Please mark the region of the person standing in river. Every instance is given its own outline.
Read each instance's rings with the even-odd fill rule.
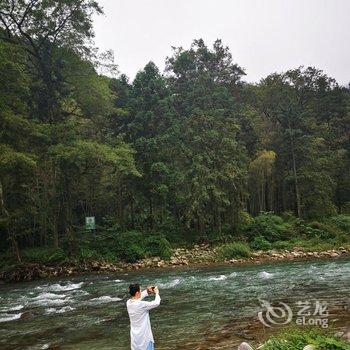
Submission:
[[[160,297],[158,287],[149,287],[145,290],[141,292],[141,287],[138,283],[129,285],[129,290],[131,297],[127,302],[127,310],[129,315],[130,321],[131,350],[154,350],[154,340],[151,328],[149,313],[150,310],[160,305]],[[155,299],[152,301],[142,301],[150,293],[155,293]]]

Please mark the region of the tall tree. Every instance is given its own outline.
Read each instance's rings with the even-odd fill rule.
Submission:
[[[46,1],[32,0],[5,0],[0,2],[0,18],[1,38],[8,42],[21,45],[28,54],[28,60],[25,62],[29,72],[33,75],[34,81],[33,91],[39,91],[35,94],[36,100],[36,114],[41,116],[43,120],[53,121],[62,117],[62,112],[60,106],[61,99],[66,93],[66,81],[62,74],[62,67],[66,65],[66,53],[71,50],[81,56],[88,54],[90,50],[85,42],[93,38],[92,13],[103,13],[97,2],[92,0],[50,0]]]
[[[282,74],[273,74],[262,80],[258,89],[258,108],[264,116],[272,122],[275,132],[275,137],[272,142],[274,150],[278,154],[277,161],[280,168],[285,164],[286,170],[283,181],[286,185],[292,179],[294,190],[295,213],[300,217],[307,216],[309,212],[303,213],[303,202],[307,201],[306,192],[304,199],[301,187],[307,188],[300,183],[302,175],[305,182],[305,177],[300,173],[304,163],[311,157],[311,153],[314,149],[310,144],[317,144],[317,138],[323,136],[323,124],[331,114],[337,116],[343,109],[341,105],[335,106],[334,100],[337,104],[343,100],[342,93],[335,81],[325,75],[321,71],[309,66],[307,69],[300,68],[288,71]],[[286,191],[280,190],[281,195]],[[310,182],[313,177],[309,176]]]

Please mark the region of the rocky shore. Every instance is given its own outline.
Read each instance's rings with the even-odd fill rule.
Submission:
[[[269,328],[264,326],[259,320],[257,316],[253,317],[232,318],[220,331],[214,334],[208,333],[202,343],[193,342],[188,344],[188,349],[197,349],[234,350],[246,350],[261,349],[268,341],[272,337],[282,333],[286,334],[297,328],[291,324],[288,326],[282,325]],[[350,343],[350,305],[346,302],[339,302],[338,304],[328,308],[329,328],[329,334],[340,340]],[[316,346],[308,345],[299,350],[316,350]]]
[[[156,268],[175,268],[181,266],[225,264],[240,264],[255,263],[255,264],[272,261],[281,261],[328,258],[334,258],[350,256],[350,247],[342,247],[330,250],[318,252],[306,252],[297,248],[291,251],[287,250],[279,250],[259,251],[253,252],[249,258],[221,260],[216,253],[216,250],[208,245],[196,245],[191,249],[180,248],[174,249],[170,260],[163,260],[157,257],[147,258],[134,263],[98,261],[82,261],[72,262],[51,266],[35,263],[19,265],[5,269],[0,272],[0,282],[30,281],[41,278],[78,275],[86,273],[92,273],[115,272],[127,270],[134,270]]]

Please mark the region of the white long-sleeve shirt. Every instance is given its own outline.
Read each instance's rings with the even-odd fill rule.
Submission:
[[[145,289],[141,294],[141,299],[129,299],[127,302],[127,310],[129,315],[130,321],[131,350],[146,350],[148,345],[150,341],[154,342],[153,334],[152,333],[149,315],[149,310],[159,306],[161,300],[159,294],[157,293],[153,301],[143,301],[142,299],[149,295]]]

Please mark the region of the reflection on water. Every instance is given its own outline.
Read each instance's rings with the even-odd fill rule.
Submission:
[[[260,308],[259,300],[284,301],[292,304],[301,301],[318,299],[327,301],[332,305],[348,300],[350,293],[350,260],[298,262],[244,266],[223,266],[219,267],[148,271],[88,276],[57,280],[6,285],[0,286],[0,349],[45,349],[56,345],[60,349],[117,349],[124,350],[129,348],[129,327],[125,304],[127,297],[127,287],[132,282],[140,282],[143,286],[157,284],[161,292],[162,302],[159,308],[151,312],[152,325],[158,349],[194,349],[195,345],[220,336],[232,320],[238,321],[256,316]]]

